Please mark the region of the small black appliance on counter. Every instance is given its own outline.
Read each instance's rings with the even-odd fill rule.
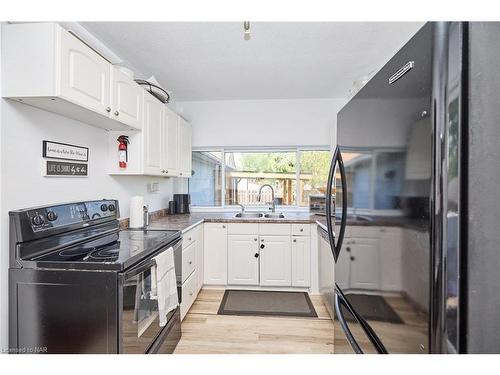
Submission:
[[[178,214],[186,214],[190,213],[190,195],[188,194],[174,194],[175,209],[175,213]]]

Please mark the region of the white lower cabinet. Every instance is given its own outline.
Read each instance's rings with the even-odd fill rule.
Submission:
[[[228,279],[227,268],[228,252],[227,229],[226,224],[218,223],[204,223],[204,284],[215,285],[227,285]]]
[[[181,321],[185,316],[194,302],[200,290],[203,283],[200,279],[200,274],[202,278],[204,272],[203,251],[203,225],[199,225],[183,234],[182,251],[182,299],[180,307],[181,313]]]
[[[380,261],[379,240],[370,238],[353,238],[350,245],[351,249],[350,280],[350,288],[368,290],[370,289],[375,290],[380,290]]]
[[[297,224],[292,231],[292,224],[264,223],[229,223],[227,231],[227,284],[237,286],[292,287],[311,288],[311,247],[310,224]],[[206,270],[205,283],[209,284],[224,285],[222,268],[224,264],[223,255],[222,232],[221,225],[211,223],[206,225],[205,232],[205,258]],[[212,252],[213,256],[207,256],[208,252]],[[290,236],[293,231],[296,235]],[[207,274],[210,268],[211,275]]]
[[[293,236],[291,246],[292,284],[295,287],[309,287],[311,284],[311,248],[310,237],[306,236]]]
[[[291,251],[291,240],[289,236],[267,236],[260,236],[260,285],[265,286],[291,286],[291,260],[292,256]]]
[[[257,235],[228,235],[228,283],[236,285],[259,285],[259,260],[258,237]]]

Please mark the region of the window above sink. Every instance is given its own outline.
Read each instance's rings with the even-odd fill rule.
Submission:
[[[309,207],[309,195],[324,194],[331,156],[328,146],[312,147],[311,148],[295,147],[275,149],[259,149],[247,148],[243,150],[223,148],[201,149],[193,151],[193,175],[189,181],[189,191],[193,208],[214,209],[218,208],[239,210],[238,204],[242,204],[251,210],[264,214],[269,213],[271,200],[271,189],[262,189],[261,201],[257,200],[259,188],[265,184],[271,185],[275,193],[275,204],[281,210],[305,210]]]

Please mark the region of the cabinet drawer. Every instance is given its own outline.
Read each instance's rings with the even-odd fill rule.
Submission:
[[[297,236],[309,236],[310,234],[310,224],[309,224],[303,223],[305,224],[292,224],[291,231],[292,229],[292,235]]]
[[[195,269],[196,263],[196,244],[193,242],[187,247],[182,251],[182,280],[183,282],[192,274]]]
[[[229,223],[228,226],[228,234],[246,234],[257,235],[259,231],[259,224],[257,223]]]
[[[182,285],[182,291],[181,314],[181,321],[189,310],[197,296],[197,275],[195,270],[191,275]]]
[[[262,235],[288,235],[288,237],[291,233],[291,225],[289,224],[277,224],[261,223],[263,224],[259,224],[259,234]]]
[[[183,234],[183,241],[182,245],[183,249],[187,248],[190,245],[196,241],[201,241],[201,230],[202,226],[198,224],[198,226],[194,228]]]

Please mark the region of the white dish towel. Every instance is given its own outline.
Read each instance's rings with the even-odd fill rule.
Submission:
[[[160,326],[165,326],[167,322],[166,318],[168,313],[176,308],[179,305],[178,298],[174,259],[173,248],[171,247],[154,257],[155,264],[152,268],[152,278],[151,293],[154,299],[156,295],[158,302],[159,318]]]

